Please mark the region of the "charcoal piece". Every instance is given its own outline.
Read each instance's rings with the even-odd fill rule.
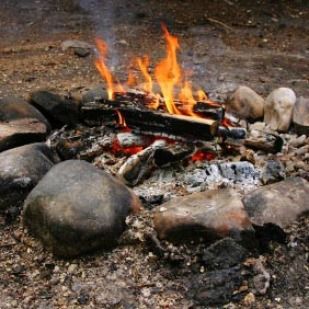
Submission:
[[[261,177],[263,184],[270,184],[284,179],[286,175],[285,174],[285,169],[283,165],[280,161],[272,160],[268,160],[270,161],[267,161],[262,173]]]
[[[266,134],[256,137],[250,137],[246,139],[245,138],[244,145],[247,147],[256,150],[261,150],[268,153],[276,153],[281,151],[284,143],[282,138],[278,135],[274,134]]]
[[[243,277],[241,273],[241,268],[238,266],[230,268],[221,270],[212,271],[208,272],[204,275],[197,276],[197,278],[192,278],[193,283],[188,293],[195,300],[196,304],[204,306],[215,306],[222,305],[231,301],[236,301],[240,298],[239,294],[234,294],[234,291],[238,289],[241,285],[243,281]]]
[[[225,238],[218,241],[213,244],[206,249],[202,258],[203,263],[205,264],[208,269],[215,269],[228,268],[237,265],[243,261],[247,254],[247,250],[240,245],[234,240],[231,238]]]
[[[243,139],[246,137],[247,133],[247,132],[245,128],[237,127],[226,127],[220,126],[218,130],[218,135],[224,138],[230,138],[238,140],[239,139]]]
[[[180,161],[186,158],[191,155],[194,151],[194,146],[192,145],[186,145],[180,144],[174,143],[176,144],[171,144],[163,148],[160,148],[155,151],[154,156],[154,161],[157,166],[162,166],[175,162]]]
[[[194,105],[193,110],[194,112],[200,114],[206,118],[210,118],[215,120],[222,121],[224,118],[225,111],[222,105],[218,104],[212,104],[205,102],[198,102]]]

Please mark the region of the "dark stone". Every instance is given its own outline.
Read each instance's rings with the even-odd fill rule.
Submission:
[[[138,212],[140,206],[140,202],[134,193],[117,179],[88,163],[84,161],[70,160],[61,163],[52,168],[32,191],[25,201],[23,215],[24,223],[32,234],[40,239],[47,248],[57,255],[64,257],[72,257],[101,248],[108,248],[114,245],[126,227],[125,220],[130,211]]]
[[[189,292],[189,296],[192,296],[195,301],[198,305],[207,306],[216,306],[225,304],[229,302],[239,300],[239,295],[235,294],[234,296],[234,291],[238,289],[241,285],[243,281],[243,277],[241,274],[241,269],[239,266],[235,266],[235,267],[222,270],[213,271],[207,272],[205,275],[201,275],[196,278],[192,278],[193,284]]]
[[[72,100],[65,99],[65,98],[57,94],[41,90],[43,91],[37,91],[31,94],[30,99],[30,103],[33,105],[45,115],[54,126],[58,127],[64,125],[75,125],[79,120],[79,103]]]
[[[11,122],[0,122],[0,152],[6,150],[16,147],[36,142],[44,141],[46,137],[47,133],[47,129],[45,124],[35,119],[25,118],[24,119],[9,121]]]
[[[0,210],[8,209],[11,207],[19,207],[23,202],[26,196],[52,166],[57,159],[49,148],[44,143],[38,143],[34,144],[28,145],[8,150],[0,153]]]
[[[166,238],[172,240],[181,240],[182,242],[187,238],[191,239],[198,237],[204,237],[205,241],[212,241],[226,237],[231,237],[237,240],[246,242],[251,239],[254,234],[253,228],[239,196],[235,191],[227,189],[211,190],[204,192],[196,193],[182,197],[175,198],[157,207],[154,213],[154,227],[158,234],[158,238]]]
[[[74,48],[74,54],[78,56],[83,58],[89,56],[90,54],[90,50],[88,49],[83,48],[79,47],[75,47],[77,48]]]
[[[272,160],[268,160],[270,161],[267,161],[262,172],[261,179],[264,185],[265,184],[269,184],[277,182],[284,179],[286,175],[285,174],[285,169],[283,165],[280,161]]]
[[[33,106],[27,102],[20,98],[12,97],[6,97],[0,100],[0,122],[9,122],[17,120],[26,119],[34,119],[44,124],[49,132],[50,129],[50,125],[46,118]]]
[[[99,85],[85,92],[82,96],[82,101],[83,103],[87,103],[91,102],[100,101],[108,98],[107,92],[105,88],[101,85]]]
[[[304,213],[309,211],[309,205],[308,201],[309,191],[309,183],[305,179],[298,177],[290,177],[283,181],[261,187],[248,194],[242,199],[245,209],[249,216],[251,221],[254,225],[261,226],[272,224],[279,226],[281,228],[285,228],[295,221],[298,217]]]
[[[202,259],[208,269],[228,268],[235,265],[239,264],[243,261],[247,254],[247,250],[240,245],[234,240],[231,238],[225,238],[218,241],[213,244],[206,249]]]

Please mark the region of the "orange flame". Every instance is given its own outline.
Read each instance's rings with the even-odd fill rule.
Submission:
[[[181,114],[177,108],[174,103],[174,98],[173,94],[175,85],[180,81],[181,75],[181,70],[178,64],[177,59],[177,50],[180,48],[177,37],[174,36],[169,33],[165,25],[162,25],[162,27],[167,45],[166,52],[166,58],[162,59],[159,63],[155,68],[155,76],[161,88],[161,91],[165,100],[166,108],[170,114]]]
[[[107,45],[104,40],[100,39],[101,38],[96,38],[95,40],[97,48],[99,54],[97,59],[95,60],[95,64],[102,77],[104,78],[107,84],[107,87],[108,99],[111,100],[113,99],[114,89],[113,77],[106,64],[105,65],[105,60],[107,53],[108,49]]]
[[[192,88],[190,83],[186,81],[184,84],[184,85],[179,94],[179,99],[185,106],[184,112],[188,115],[193,116],[198,116],[193,112],[193,108],[196,102],[193,96],[192,92]]]
[[[152,80],[151,76],[148,71],[149,67],[149,60],[148,56],[144,56],[143,58],[137,58],[137,63],[146,81],[146,82],[144,86],[144,91],[148,92],[152,92],[153,83]]]
[[[206,94],[203,90],[199,90],[195,92],[197,100],[197,101],[202,102],[202,101],[206,101],[208,98]]]

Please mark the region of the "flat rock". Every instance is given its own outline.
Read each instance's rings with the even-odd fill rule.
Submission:
[[[254,91],[250,88],[246,86],[239,86],[234,92],[233,94],[229,96],[226,102],[227,111],[235,115],[240,118],[244,119],[255,120],[263,117],[264,103],[264,99]]]
[[[307,98],[301,97],[297,99],[294,109],[293,114],[293,120],[295,131],[299,134],[304,134],[308,136],[309,136],[309,99]]]
[[[35,119],[23,118],[25,119],[13,120],[9,122],[0,122],[0,152],[6,150],[16,147],[36,142],[44,141],[46,137],[48,130],[45,124]]]
[[[44,143],[34,143],[36,144],[31,144],[5,151],[0,153],[0,210],[3,210],[13,206],[20,206],[27,195],[31,190],[55,163],[58,159]]]
[[[50,125],[46,118],[33,106],[27,102],[20,98],[14,97],[6,97],[0,100],[0,122],[8,122],[23,119],[34,119],[46,125],[47,129],[50,130]]]
[[[161,205],[161,207],[154,212],[154,227],[158,234],[159,238],[178,239],[182,239],[193,236],[204,237],[206,241],[211,241],[218,238],[231,237],[237,240],[245,240],[246,236],[251,236],[253,231],[251,223],[244,209],[242,202],[237,193],[230,189],[223,189],[219,190],[212,190],[196,193],[182,197],[177,197],[166,203]]]
[[[140,202],[136,195],[117,179],[88,163],[84,161],[70,160],[61,163],[52,168],[31,192],[25,201],[23,214],[24,222],[32,234],[40,239],[47,248],[57,255],[64,257],[72,257],[101,248],[108,248],[114,245],[126,227],[125,220],[130,211],[138,212],[140,206]]]
[[[30,103],[34,106],[44,114],[54,126],[70,125],[74,125],[78,122],[79,118],[79,103],[72,100],[69,100],[57,94],[52,93],[48,91],[40,90],[42,91],[37,91],[31,94],[30,99]]]
[[[296,96],[293,90],[289,88],[283,87],[276,89],[269,94],[265,101],[264,112],[264,121],[272,130],[276,130],[282,132],[287,132],[290,126],[292,119],[293,114],[293,110],[296,100]]]
[[[290,177],[283,181],[261,187],[248,194],[242,199],[245,208],[253,224],[260,226],[271,224],[284,228],[288,226],[295,221],[297,217],[309,210],[308,195],[309,197],[309,184],[305,179],[298,177]]]

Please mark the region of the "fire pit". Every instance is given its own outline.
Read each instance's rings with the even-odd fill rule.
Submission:
[[[0,83],[0,260],[0,302],[7,307],[71,307],[83,305],[91,307],[181,308],[221,306],[231,303],[234,307],[304,305],[308,279],[302,270],[306,269],[308,212],[308,101],[306,92],[300,85],[304,79],[292,70],[291,75],[297,82],[284,81],[270,68],[268,78],[262,77],[256,58],[265,66],[271,58],[279,68],[280,52],[266,59],[263,50],[247,59],[236,49],[225,50],[215,46],[239,39],[238,31],[254,32],[258,25],[253,18],[248,25],[202,14],[197,25],[188,27],[181,24],[161,23],[163,38],[154,23],[129,25],[126,39],[107,44],[100,35],[95,38],[94,44],[82,41],[77,37],[38,48],[50,58],[45,59],[49,77],[53,75],[58,59],[62,58],[64,83],[50,77],[54,89],[47,89],[45,77],[22,75],[21,87],[30,93],[26,100],[3,95]],[[6,60],[16,53],[21,73],[29,66],[20,65],[31,53],[23,43],[19,49],[0,49]],[[147,27],[151,53],[139,56],[139,40],[131,44],[129,32],[134,30],[142,38]],[[224,57],[229,57],[232,73],[216,75],[214,68],[221,71],[226,64]],[[113,35],[123,26],[121,4],[116,13],[121,17]],[[253,80],[247,69],[248,63],[257,67]],[[95,2],[90,5],[83,1],[81,8],[96,11]],[[288,53],[299,65],[305,61],[301,56]],[[225,1],[223,7],[235,8],[235,1]],[[209,76],[209,80],[198,87],[200,76]],[[153,20],[148,15],[136,14],[139,20]],[[240,72],[248,74],[248,79],[236,78]],[[81,14],[77,4],[74,20]],[[209,46],[209,55],[204,55],[206,42]],[[71,1],[66,1],[66,10],[71,10]],[[246,80],[256,91],[243,85]],[[202,32],[212,26],[214,33]],[[110,58],[124,63],[119,67]],[[75,71],[76,62],[84,71]],[[137,8],[125,7],[131,14]],[[199,10],[193,11],[195,17],[200,16]],[[202,39],[198,44],[193,43],[197,37]],[[96,87],[90,81],[102,82]],[[209,73],[201,70],[205,67],[210,68]],[[248,50],[252,41],[246,40]],[[33,8],[47,5],[38,3]],[[11,75],[3,73],[4,80]],[[152,6],[157,10],[161,3]],[[295,277],[290,269],[296,269]]]

